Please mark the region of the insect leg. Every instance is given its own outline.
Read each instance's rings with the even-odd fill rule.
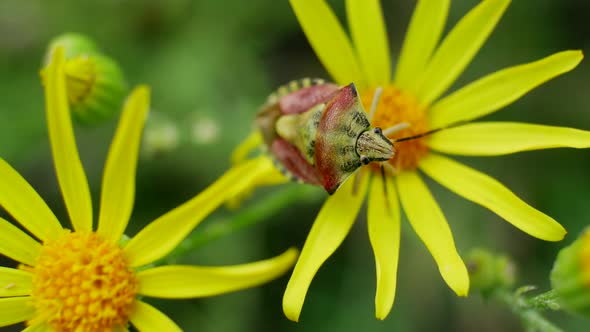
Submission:
[[[357,194],[361,184],[362,180],[365,175],[365,172],[361,169],[357,171],[354,178],[353,191],[353,195],[355,195]]]
[[[382,179],[383,189],[384,194],[386,197],[385,201],[386,203],[386,208],[388,211],[390,216],[391,214],[392,216],[392,209],[389,197],[388,187],[386,182],[388,181],[386,174],[385,167],[382,162],[380,169],[380,175]],[[388,163],[384,163],[386,164],[390,166],[392,166]]]
[[[385,172],[392,176],[397,175],[399,172],[399,166],[395,166],[391,165],[392,164],[387,161],[381,163],[382,169],[384,169]]]

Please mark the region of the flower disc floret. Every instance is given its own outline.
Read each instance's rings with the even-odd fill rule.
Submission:
[[[408,128],[396,132],[386,137],[393,140],[425,133],[430,129],[428,123],[427,113],[425,109],[419,105],[417,99],[411,94],[401,90],[392,84],[384,87],[371,124],[374,127],[379,127],[384,130],[403,123],[408,123]],[[426,141],[426,137],[397,143],[395,143],[395,147],[396,151],[394,157],[389,161],[394,168],[399,171],[416,169],[421,158],[427,155],[429,150]],[[370,89],[363,92],[361,96],[366,111],[370,109],[375,89]]]
[[[67,232],[59,238],[45,243],[33,269],[33,282],[32,299],[40,317],[44,317],[55,331],[111,331],[118,326],[126,326],[138,288],[138,283],[119,246],[103,239],[96,233]]]

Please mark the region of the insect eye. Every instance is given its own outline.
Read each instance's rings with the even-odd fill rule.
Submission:
[[[373,129],[373,132],[377,134],[382,134],[382,129],[378,127],[377,127]]]
[[[368,157],[363,155],[363,156],[360,157],[360,160],[362,164],[366,165],[370,163],[370,161]]]

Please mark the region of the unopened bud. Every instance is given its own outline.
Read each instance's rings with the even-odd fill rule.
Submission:
[[[97,124],[112,117],[119,112],[127,94],[128,88],[121,70],[114,60],[98,52],[93,42],[84,36],[76,34],[66,34],[54,39],[49,45],[47,54],[49,57],[56,47],[63,47],[66,55],[65,73],[67,94],[69,103],[73,118],[82,124],[91,125]],[[42,81],[44,76],[44,69],[41,73]]]
[[[121,71],[116,63],[110,58],[98,54],[90,56],[80,56],[67,61],[65,66],[66,80],[66,84],[72,113],[75,119],[82,123],[91,125],[109,119],[119,111],[126,96],[128,89]]]
[[[515,279],[515,270],[514,265],[507,256],[495,254],[483,249],[477,248],[471,251],[467,256],[467,264],[469,271],[472,289],[477,289],[485,296],[489,294],[494,290],[500,288],[505,289],[510,288],[514,285]]]
[[[551,284],[558,297],[558,301],[565,310],[582,314],[586,316],[590,316],[590,229],[587,229],[580,237],[569,246],[560,251],[554,265],[551,275]]]
[[[65,33],[55,38],[50,41],[45,56],[43,66],[45,67],[51,60],[54,49],[58,46],[64,47],[65,57],[67,60],[81,55],[89,55],[98,53],[98,49],[95,43],[90,39],[82,34],[74,33]]]

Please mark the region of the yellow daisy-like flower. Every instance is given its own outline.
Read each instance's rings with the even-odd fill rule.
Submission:
[[[553,219],[528,205],[495,179],[438,153],[478,156],[495,156],[529,150],[563,147],[590,148],[590,132],[574,129],[520,123],[486,122],[457,125],[491,113],[513,102],[535,87],[550,79],[573,69],[583,58],[581,51],[564,51],[533,62],[512,67],[495,72],[442,97],[475,55],[492,31],[509,4],[509,0],[484,0],[461,19],[440,43],[451,0],[419,1],[410,23],[393,79],[387,38],[379,0],[346,0],[346,10],[351,36],[351,40],[324,0],[290,0],[293,9],[312,47],[327,70],[338,84],[345,85],[355,82],[366,110],[371,109],[373,97],[378,89],[382,93],[374,113],[369,115],[373,127],[380,127],[395,144],[396,153],[383,173],[378,168],[369,166],[361,169],[332,196],[324,204],[310,231],[284,295],[283,308],[288,319],[298,321],[309,285],[320,267],[340,245],[350,230],[364,199],[368,196],[368,230],[376,261],[377,285],[375,302],[377,318],[384,319],[391,310],[395,296],[400,234],[400,212],[402,208],[415,231],[430,251],[444,280],[457,295],[467,296],[469,288],[469,278],[466,266],[457,252],[452,234],[445,217],[422,178],[422,172],[457,194],[494,212],[523,231],[537,238],[549,241],[560,241],[566,233],[565,229]],[[261,142],[260,135],[254,134],[235,151],[234,160],[242,159],[248,150]],[[448,128],[417,139],[395,143],[395,139],[423,134],[440,128]],[[402,123],[409,124],[406,129],[393,132],[388,130]]]
[[[266,171],[262,163],[256,163],[257,169],[249,162],[227,173],[201,194],[155,220],[128,241],[120,241],[131,215],[134,201],[136,163],[143,125],[149,108],[149,89],[144,86],[136,88],[127,99],[106,163],[103,178],[98,227],[93,231],[93,214],[89,188],[76,146],[67,97],[64,52],[59,46],[54,53],[45,77],[46,111],[51,145],[58,180],[72,225],[72,231],[62,228],[58,220],[35,190],[6,162],[0,158],[0,205],[33,236],[27,234],[6,220],[0,218],[0,253],[21,263],[18,269],[0,267],[0,327],[26,321],[28,326],[24,331],[127,331],[129,321],[140,331],[181,331],[179,327],[165,315],[137,297],[182,298],[206,297],[255,286],[275,278],[289,269],[297,258],[297,252],[294,248],[272,259],[242,265],[222,267],[168,266],[140,268],[167,255],[208,214],[228,197],[224,192],[228,184],[240,191],[257,180],[258,176]]]
[[[340,244],[350,229],[364,197],[368,193],[368,228],[377,268],[376,317],[383,320],[389,312],[394,300],[400,234],[398,198],[412,226],[432,254],[445,281],[456,294],[466,297],[469,287],[469,279],[466,267],[456,250],[451,231],[443,214],[421,177],[417,169],[457,194],[489,209],[528,234],[547,241],[560,241],[566,233],[565,229],[552,218],[529,206],[496,180],[469,167],[434,152],[462,155],[493,156],[528,150],[561,147],[590,148],[590,132],[573,129],[518,123],[483,122],[463,125],[437,132],[427,137],[396,144],[396,155],[390,162],[399,173],[384,177],[373,176],[371,183],[357,195],[351,194],[350,185],[328,199],[313,226],[286,290],[283,303],[285,313],[292,320],[298,319],[309,284],[318,269]],[[323,0],[291,0],[291,5],[311,45],[328,71],[338,84],[357,83],[365,108],[369,109],[375,89],[382,86],[383,92],[371,124],[385,129],[406,121],[410,127],[389,136],[393,140],[468,121],[489,114],[514,101],[536,86],[575,67],[583,58],[581,51],[568,51],[557,53],[537,61],[497,71],[441,98],[475,55],[492,31],[509,4],[510,0],[484,0],[461,19],[439,44],[439,40],[446,21],[450,0],[418,1],[401,52],[393,81],[391,77],[389,50],[379,0],[346,0],[346,11],[352,38],[351,42],[333,13]]]

